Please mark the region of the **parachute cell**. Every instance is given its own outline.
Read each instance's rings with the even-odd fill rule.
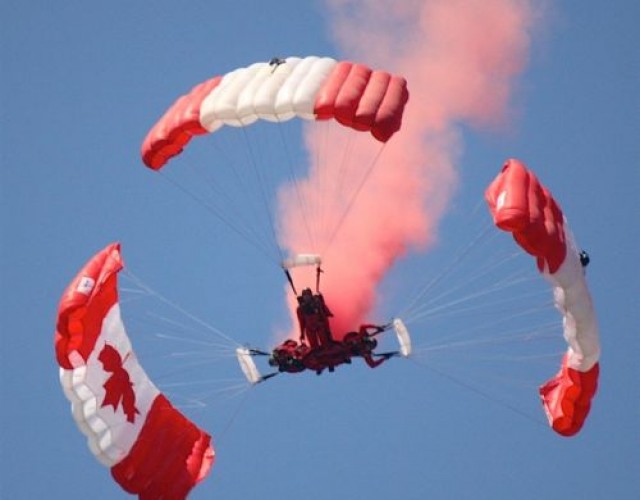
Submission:
[[[280,122],[296,117],[311,120],[323,120],[334,119],[342,125],[361,131],[369,131],[379,142],[386,142],[400,128],[404,107],[408,99],[407,84],[403,78],[346,61],[338,62],[330,58],[312,56],[303,58],[292,57],[254,64],[205,81],[177,100],[151,129],[143,143],[142,156],[144,163],[152,169],[160,169],[170,158],[179,154],[193,136],[215,131],[223,125],[246,126],[259,119]]]
[[[485,197],[496,226],[505,231],[512,233],[513,237],[522,248],[537,259],[538,268],[552,286],[555,304],[563,317],[564,337],[568,345],[559,374],[540,387],[541,399],[550,424],[555,431],[562,435],[569,436],[576,434],[582,427],[590,409],[591,401],[597,389],[600,350],[598,328],[592,301],[585,278],[579,251],[576,247],[562,211],[550,193],[528,169],[518,160],[511,159],[506,162],[501,172],[486,190]]]
[[[87,436],[89,448],[99,461],[110,468],[112,475],[123,489],[142,498],[184,498],[192,488],[208,474],[214,462],[214,453],[210,436],[174,408],[147,376],[137,359],[121,318],[118,299],[117,276],[123,266],[119,244],[111,244],[93,257],[82,269],[64,293],[59,306],[54,344],[64,393],[71,402],[73,416],[80,430]]]

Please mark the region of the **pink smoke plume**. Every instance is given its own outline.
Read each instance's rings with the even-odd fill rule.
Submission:
[[[478,127],[498,125],[507,118],[515,81],[526,65],[534,16],[529,2],[521,0],[328,0],[332,32],[347,57],[406,76],[410,95],[401,130],[388,143],[375,167],[340,226],[323,258],[323,267],[328,271],[323,277],[322,290],[334,314],[332,322],[334,334],[339,337],[367,318],[375,305],[377,285],[395,261],[410,248],[425,248],[435,237],[438,223],[456,186],[456,163],[460,155],[461,141],[457,126],[462,123]],[[290,190],[282,199],[281,241],[294,252],[306,252],[307,228],[319,224],[312,211],[303,218],[293,207],[298,201]],[[317,188],[340,175],[341,159],[337,154],[327,162],[312,165],[309,179],[297,187],[310,202],[325,196],[324,190]],[[373,141],[361,141],[351,155],[364,158],[373,155],[368,149],[380,147]],[[309,130],[307,140],[313,159],[322,140],[314,130]],[[335,206],[336,212],[342,213],[344,206]]]

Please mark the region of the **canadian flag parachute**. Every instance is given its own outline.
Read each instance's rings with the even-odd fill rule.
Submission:
[[[519,160],[511,159],[506,162],[501,172],[486,190],[485,197],[496,226],[512,234],[517,243],[527,252],[536,257],[539,270],[552,285],[555,305],[563,317],[564,337],[569,347],[563,359],[561,368],[557,375],[540,387],[541,399],[550,424],[555,431],[564,436],[574,435],[582,428],[597,388],[600,352],[598,327],[592,301],[585,278],[584,265],[560,207],[551,194]]]
[[[119,307],[117,281],[119,271],[123,268],[119,244],[114,243],[101,250],[86,264],[64,292],[59,306],[55,339],[56,358],[60,366],[60,379],[65,394],[70,401],[73,416],[80,430],[87,436],[89,448],[99,461],[110,469],[114,478],[124,490],[145,499],[184,499],[190,490],[207,475],[213,465],[214,455],[210,436],[181,414],[158,389],[148,377],[138,361],[122,321]]]

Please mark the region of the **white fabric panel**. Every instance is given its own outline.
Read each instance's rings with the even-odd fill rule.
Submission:
[[[233,97],[233,91],[227,88],[232,88],[236,79],[246,77],[246,68],[240,68],[224,75],[220,82],[207,96],[202,102],[200,110],[200,121],[202,126],[210,132],[212,132],[222,126],[223,122],[219,114],[225,112],[230,106],[229,102]]]
[[[306,119],[315,119],[314,111],[315,99],[318,92],[330,74],[336,63],[332,58],[322,58],[314,60],[308,73],[302,79],[298,85],[293,98],[293,108],[296,115]]]
[[[287,117],[292,117],[296,114],[293,103],[295,95],[301,81],[303,81],[313,65],[319,58],[316,56],[310,56],[304,58],[298,63],[289,76],[283,83],[276,97],[274,104],[274,113],[283,120]]]
[[[236,71],[232,82],[226,85],[218,87],[211,93],[215,100],[213,106],[215,110],[216,119],[222,121],[224,125],[239,126],[243,125],[238,116],[238,103],[240,95],[254,78],[256,74],[264,65],[264,63],[256,63],[248,67]],[[225,76],[220,84],[224,83]]]
[[[564,262],[554,274],[545,273],[545,277],[552,283],[555,305],[563,316],[564,337],[569,346],[568,355],[568,367],[583,372],[588,371],[599,359],[600,354],[599,331],[591,297],[587,287],[583,268],[580,262],[579,254],[565,219],[565,233],[567,240],[567,254]]]
[[[267,64],[262,63],[255,67],[253,71],[252,77],[243,89],[240,89],[240,93],[238,99],[236,111],[236,120],[243,125],[248,125],[256,121],[258,117],[255,110],[254,101],[255,95],[259,90],[269,79],[273,73],[274,67]]]
[[[269,121],[287,121],[295,116],[292,111],[287,113],[276,111],[276,102],[282,87],[298,65],[302,59],[295,57],[286,58],[286,63],[278,65],[271,76],[256,93],[254,97],[254,107],[259,117]]]
[[[284,121],[297,116],[307,119],[315,119],[314,108],[316,96],[337,62],[333,59],[311,56],[303,59],[292,57],[277,65],[271,65],[266,62],[256,63],[246,68],[241,68],[224,75],[220,83],[202,102],[200,113],[200,122],[211,133],[222,125],[241,126],[249,125],[259,118],[271,121]]]
[[[119,305],[115,304],[104,318],[101,332],[96,341],[96,347],[91,354],[85,366],[79,366],[71,370],[60,369],[60,376],[62,387],[72,405],[72,413],[80,430],[88,437],[89,447],[100,462],[109,467],[114,465],[127,455],[135,442],[144,423],[145,417],[159,392],[139,364],[133,351],[121,319]],[[110,405],[102,406],[106,392],[103,384],[114,374],[105,371],[98,356],[106,344],[116,349],[122,360],[122,366],[128,373],[135,392],[135,407],[139,412],[135,417],[134,422],[128,422],[120,404],[116,410]]]

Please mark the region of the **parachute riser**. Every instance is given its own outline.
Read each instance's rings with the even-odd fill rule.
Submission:
[[[290,272],[289,269],[284,269],[285,274],[290,285],[295,296],[296,295],[297,297],[297,291],[293,282],[293,280]]]
[[[390,322],[385,324],[378,327],[377,326],[377,330],[371,333],[367,333],[367,336],[370,338],[376,337],[388,331],[393,329],[393,322]]]
[[[257,384],[264,382],[269,379],[274,377],[279,374],[279,372],[275,372],[263,376],[256,382],[254,383]]]
[[[293,281],[290,271],[291,268],[298,267],[316,266],[316,292],[319,293],[320,274],[323,272],[321,268],[321,257],[316,254],[296,254],[282,261],[281,266],[294,293],[297,297],[298,294]]]

